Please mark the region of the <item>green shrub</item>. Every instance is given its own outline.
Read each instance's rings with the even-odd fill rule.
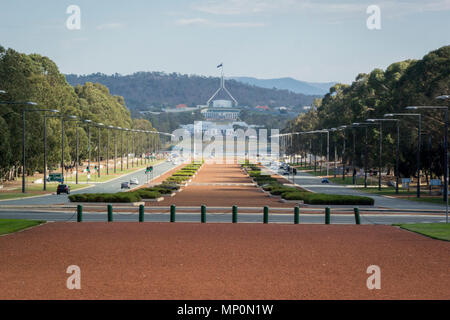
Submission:
[[[144,190],[153,192],[157,192],[161,194],[171,194],[172,192],[173,191],[167,188],[159,187],[155,186],[157,187],[153,187],[144,189]]]
[[[189,180],[190,178],[191,177],[181,176],[175,176],[177,177],[171,176],[173,177],[170,177],[165,181],[179,183],[183,183]]]
[[[179,190],[180,188],[180,186],[175,183],[173,183],[165,181],[161,184],[155,187],[167,189],[172,191]]]
[[[366,197],[346,195],[336,195],[320,194],[305,192],[300,192],[287,192],[282,195],[284,199],[289,200],[303,200],[306,204],[329,205],[373,205],[374,201],[372,198]]]
[[[298,192],[298,189],[291,187],[286,187],[282,186],[277,188],[276,187],[271,189],[270,192],[273,195],[278,195],[278,196],[282,195],[286,193]]]
[[[116,203],[125,203],[138,202],[142,200],[139,194],[132,192],[128,192],[126,193],[102,193],[94,194],[96,193],[88,194],[82,194],[72,195],[68,197],[71,202],[93,202]]]
[[[151,191],[144,189],[141,189],[134,191],[131,193],[135,193],[141,197],[141,199],[156,199],[160,197],[161,197],[161,193],[160,193],[156,191]]]

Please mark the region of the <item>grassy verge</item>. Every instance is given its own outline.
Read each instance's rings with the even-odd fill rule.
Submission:
[[[138,171],[144,169],[149,166],[154,166],[164,161],[163,160],[159,160],[151,163],[141,165],[137,166],[135,164],[134,168],[131,168],[131,161],[129,165],[129,169],[120,170],[120,164],[117,168],[116,173],[114,173],[114,168],[110,165],[109,171],[109,175],[106,175],[106,168],[102,168],[100,179],[94,169],[91,173],[91,178],[88,182],[93,184],[103,182],[107,182],[118,177]],[[88,183],[87,176],[84,172],[83,174],[79,174],[79,182],[84,183]],[[73,183],[77,180],[74,174],[73,176],[66,178],[66,183]]]
[[[31,227],[39,225],[43,223],[45,223],[45,221],[36,221],[24,220],[4,219],[0,219],[0,235],[8,234],[11,233],[15,232]]]
[[[450,241],[450,224],[438,223],[434,223],[430,224],[404,224],[396,225],[403,229],[417,233],[435,239],[447,241]]]
[[[24,194],[16,190],[21,190],[21,188],[18,188],[11,191],[5,192],[0,192],[0,200],[12,200],[22,198],[45,195],[48,194],[55,193],[58,184],[47,184],[47,191],[43,191],[43,185],[39,185],[27,186],[26,191],[28,192]],[[83,185],[69,184],[72,191],[88,187],[89,186],[85,184]]]
[[[421,194],[421,198],[416,197],[417,193],[414,188],[410,188],[410,192],[404,189],[399,189],[399,193],[398,196],[395,192],[395,188],[391,187],[382,187],[382,191],[378,191],[378,188],[354,188],[356,190],[367,193],[383,196],[388,196],[397,197],[397,195],[399,199],[421,202],[432,203],[437,204],[444,205],[445,203],[442,196],[428,196],[427,191],[423,190]]]

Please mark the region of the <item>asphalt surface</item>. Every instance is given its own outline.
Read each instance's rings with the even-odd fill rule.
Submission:
[[[132,188],[147,184],[147,176],[144,169],[138,171],[121,177],[111,181],[96,184],[91,187],[86,189],[76,190],[72,191],[71,194],[86,193],[113,193],[127,191],[121,189],[121,182],[128,182],[133,178],[137,178],[140,185],[131,185]],[[0,207],[6,205],[40,205],[65,204],[70,203],[67,194],[63,194],[59,195],[50,195],[5,201],[0,201]],[[176,165],[170,162],[164,162],[154,166],[153,174],[153,178],[155,178],[174,168]],[[148,179],[152,181],[152,175],[149,173]]]
[[[384,196],[375,195],[370,193],[365,193],[359,190],[355,190],[354,188],[331,183],[329,184],[321,184],[322,178],[311,175],[305,172],[298,172],[294,180],[296,184],[311,191],[318,193],[333,194],[347,195],[364,196],[372,198],[375,200],[375,206],[379,207],[399,209],[418,209],[431,210],[429,209],[445,210],[445,204],[441,205],[432,203],[420,202],[412,201]],[[288,179],[292,182],[292,175]],[[287,178],[288,176],[283,176]]]
[[[422,215],[412,214],[361,214],[361,224],[374,224],[391,225],[397,223],[436,223],[445,222],[445,218],[443,215],[433,214]],[[76,222],[77,217],[75,208],[72,212],[65,210],[60,212],[40,210],[20,210],[0,209],[0,219],[17,219],[40,220],[55,222]],[[116,208],[113,216],[115,222],[138,222],[138,207],[135,213],[123,212]],[[232,223],[232,216],[228,213],[207,213],[207,223]],[[323,214],[300,214],[300,224],[324,224],[325,218]],[[145,222],[169,222],[170,218],[169,213],[162,210],[157,213],[145,213]],[[280,214],[279,213],[269,215],[269,223],[294,224],[294,214]],[[263,223],[263,214],[245,213],[238,214],[238,223]],[[332,214],[331,219],[331,224],[355,224],[355,218],[353,214]],[[175,222],[200,223],[200,212],[198,213],[177,213]],[[105,207],[105,212],[95,213],[91,212],[83,214],[83,222],[103,222],[107,221],[107,213]]]

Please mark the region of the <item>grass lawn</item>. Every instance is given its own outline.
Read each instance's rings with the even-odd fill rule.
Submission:
[[[431,224],[404,224],[396,225],[406,230],[414,232],[436,239],[441,240],[450,241],[450,224],[440,223],[435,223]]]
[[[7,192],[0,192],[0,200],[12,200],[20,198],[24,198],[42,195],[49,194],[56,192],[56,190],[58,183],[47,184],[47,192],[43,191],[43,185],[30,185],[26,187],[27,193],[23,194],[21,191],[21,187]],[[71,191],[88,187],[88,185],[84,184],[77,185],[75,184],[69,184],[71,188]]]
[[[101,175],[99,179],[97,173],[93,170],[91,173],[91,178],[89,182],[92,183],[106,182],[124,175],[138,171],[144,169],[148,166],[154,166],[164,161],[160,160],[150,163],[141,165],[139,161],[139,166],[134,165],[134,168],[131,168],[131,160],[129,164],[129,169],[126,169],[126,164],[124,170],[120,170],[120,164],[117,168],[115,175],[113,166],[110,166],[109,171],[109,175],[106,175],[106,168],[102,168]],[[87,183],[87,174],[79,174],[79,182],[83,183]],[[65,179],[67,183],[75,183],[76,179],[75,175]]]
[[[1,235],[7,234],[15,232],[31,227],[39,225],[43,223],[45,223],[45,221],[38,221],[22,220],[4,219],[0,219],[0,235]]]

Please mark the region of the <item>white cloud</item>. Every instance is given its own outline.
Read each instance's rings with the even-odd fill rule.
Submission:
[[[381,0],[375,0],[371,3],[358,0],[342,0],[338,1],[334,0],[202,0],[194,6],[195,10],[205,13],[217,15],[239,15],[265,13],[278,13],[298,11],[303,12],[328,13],[332,12],[337,13],[345,13],[364,12],[369,4],[376,4],[385,9],[394,12],[400,10],[404,13],[409,13],[431,11],[445,11],[450,10],[450,0],[401,0],[397,1]]]
[[[175,24],[184,26],[195,25],[204,25],[209,23],[209,21],[205,19],[199,18],[194,18],[190,19],[180,19],[175,22],[177,23]]]
[[[191,19],[180,19],[176,21],[176,24],[182,26],[196,26],[200,25],[213,27],[226,28],[247,28],[262,27],[266,25],[263,23],[257,22],[218,22],[206,19],[200,18],[193,18]]]
[[[97,30],[114,30],[123,28],[126,25],[119,23],[109,23],[107,24],[103,24],[96,27]]]

